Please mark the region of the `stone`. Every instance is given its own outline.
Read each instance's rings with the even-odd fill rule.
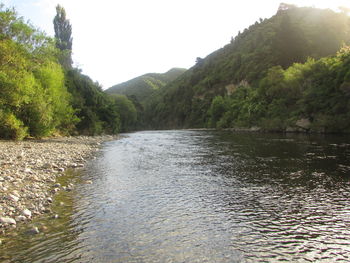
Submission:
[[[90,180],[88,180],[84,183],[89,184],[91,184],[94,183]]]
[[[22,212],[22,216],[23,215],[28,218],[31,218],[32,216],[32,212],[30,210],[26,209],[25,208]]]
[[[56,193],[61,189],[57,188],[55,188],[51,190],[52,193]]]
[[[60,217],[58,216],[60,215],[56,214],[52,216],[52,219],[58,219]]]
[[[57,188],[61,187],[61,184],[59,183],[57,183],[53,185],[55,186],[53,187]]]
[[[27,218],[25,217],[26,216],[20,215],[15,218],[17,222],[18,221],[26,221]]]
[[[16,223],[15,219],[8,217],[0,217],[0,223],[11,225],[16,225]]]
[[[27,231],[28,234],[32,234],[33,235],[41,233],[40,232],[38,228],[39,227],[34,227]]]
[[[306,130],[309,130],[311,125],[311,121],[308,119],[304,118],[302,119],[301,119],[297,121],[296,122],[295,124],[296,126]]]
[[[40,228],[40,231],[45,232],[48,230],[48,227],[44,225],[43,224]]]
[[[16,195],[9,194],[8,197],[8,199],[14,202],[18,202],[19,201],[19,197],[15,196]]]
[[[51,211],[50,207],[53,194],[64,188],[56,183],[56,178],[62,175],[70,166],[75,167],[83,166],[87,159],[93,158],[92,153],[98,149],[96,142],[100,143],[107,140],[115,139],[115,137],[82,137],[68,137],[52,138],[39,141],[23,141],[19,142],[7,141],[0,141],[0,229],[0,234],[5,233],[12,228],[16,228],[16,223],[23,221],[27,223],[34,217],[43,213]],[[65,187],[70,191],[74,188],[74,184],[69,184]],[[65,205],[62,202],[58,205]],[[92,182],[86,182],[88,185]],[[39,226],[39,232],[42,232]]]

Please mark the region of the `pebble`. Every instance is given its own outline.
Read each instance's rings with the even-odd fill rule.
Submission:
[[[18,221],[25,221],[27,218],[25,216],[21,215],[19,216],[18,216],[15,218],[17,222]]]
[[[52,216],[52,219],[58,219],[60,217],[58,216],[60,215],[56,214]]]
[[[26,209],[25,209],[22,211],[22,215],[27,216],[25,217],[31,218],[32,216],[32,212],[30,210]]]
[[[0,217],[0,223],[11,225],[16,225],[16,223],[15,219],[8,217]]]
[[[32,234],[33,235],[41,233],[40,232],[38,228],[39,227],[34,227],[27,231],[28,234]]]
[[[112,136],[98,136],[94,137],[78,136],[76,137],[70,137],[50,138],[42,140],[32,140],[16,142],[0,140],[0,202],[1,206],[0,217],[0,231],[5,233],[8,228],[12,228],[16,227],[16,218],[20,219],[19,222],[27,222],[34,216],[50,211],[47,205],[52,202],[53,195],[63,188],[56,180],[60,176],[70,167],[78,168],[84,166],[85,160],[91,159],[94,152],[98,150],[97,143],[109,140],[113,140],[117,138]],[[68,184],[67,191],[73,190],[73,184]],[[26,221],[21,221],[24,215]]]
[[[8,197],[8,199],[14,202],[18,202],[19,201],[19,197],[15,196],[16,195],[9,194]]]
[[[52,193],[56,193],[61,189],[57,188],[55,188],[51,190]]]

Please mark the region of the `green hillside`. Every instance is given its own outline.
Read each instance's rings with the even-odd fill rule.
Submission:
[[[238,35],[226,46],[214,52],[205,58],[198,58],[196,65],[191,68],[161,91],[145,106],[145,123],[151,128],[217,127],[216,119],[213,124],[211,107],[213,100],[217,95],[223,98],[237,98],[237,92],[246,92],[251,91],[258,92],[266,81],[266,77],[271,75],[277,65],[282,73],[295,63],[304,63],[310,58],[318,59],[336,54],[344,44],[350,44],[350,20],[346,12],[338,13],[328,9],[319,9],[308,7],[297,7],[290,5],[282,4],[274,16],[269,19],[261,19]],[[265,113],[266,109],[262,109],[259,116],[250,115],[250,121],[237,123],[236,119],[245,119],[242,115],[237,116],[226,114],[227,123],[221,127],[230,127],[259,125],[262,118],[271,118]],[[260,97],[254,97],[254,102],[249,103],[244,100],[250,96],[241,93],[239,100],[246,103],[245,106],[254,107]],[[301,87],[309,85],[299,79]],[[300,88],[301,96],[307,91]],[[266,103],[272,102],[276,98],[271,98]],[[295,98],[292,103],[297,103],[299,98]],[[267,83],[265,90],[270,88]],[[284,90],[280,91],[282,98]],[[282,110],[275,108],[276,112]],[[245,91],[240,88],[245,87]]]
[[[174,80],[186,71],[186,69],[178,68],[173,68],[165,73],[151,73],[140,76],[120,84],[115,85],[105,91],[110,94],[119,94],[129,96],[134,96],[138,101],[142,103],[150,96],[165,86],[169,83]]]

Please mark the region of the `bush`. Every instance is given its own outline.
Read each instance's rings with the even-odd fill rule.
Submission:
[[[22,121],[18,120],[14,114],[0,110],[0,128],[1,126],[0,133],[0,137],[6,139],[22,140],[24,138],[28,135],[27,127],[24,126]]]

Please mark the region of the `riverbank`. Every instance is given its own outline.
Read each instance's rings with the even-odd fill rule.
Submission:
[[[4,235],[9,228],[16,228],[18,224],[29,222],[36,216],[50,212],[50,206],[54,194],[60,191],[71,191],[74,185],[70,184],[66,185],[61,185],[55,180],[64,174],[67,169],[72,168],[81,168],[93,155],[100,147],[103,142],[117,139],[117,136],[99,136],[93,137],[79,136],[77,137],[65,137],[40,140],[14,141],[0,141],[0,235]]]

